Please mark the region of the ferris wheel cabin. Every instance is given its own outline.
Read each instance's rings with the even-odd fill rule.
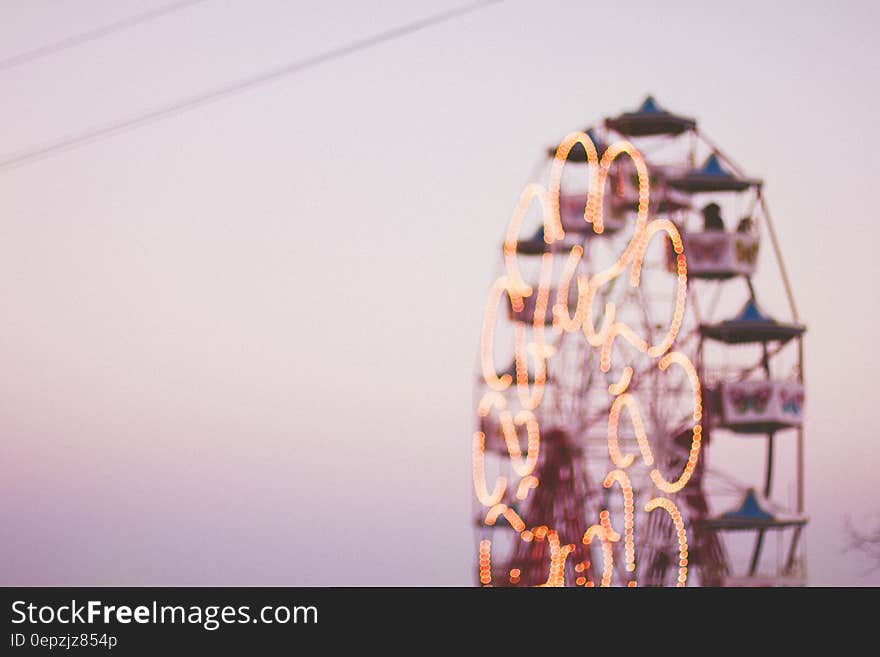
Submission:
[[[714,517],[705,519],[700,523],[702,527],[711,529],[732,531],[762,529],[781,529],[806,525],[807,519],[801,516],[777,515],[768,510],[769,503],[759,495],[754,488],[748,488],[739,506]]]
[[[623,135],[634,137],[665,135],[679,135],[696,127],[696,120],[672,113],[662,108],[652,96],[648,96],[636,111],[622,113],[616,117],[607,119],[605,126]]]
[[[736,317],[718,323],[701,325],[700,330],[703,337],[730,345],[752,343],[764,343],[777,342],[783,344],[803,334],[807,328],[803,324],[779,322],[762,312],[752,297]]]

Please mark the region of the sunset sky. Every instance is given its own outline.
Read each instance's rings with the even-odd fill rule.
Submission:
[[[763,177],[802,318],[806,325],[808,567],[811,585],[880,584],[880,569],[847,548],[846,519],[866,529],[880,525],[880,437],[876,428],[878,356],[876,173],[880,7],[865,2],[508,2],[134,130],[15,167],[0,167],[0,518],[1,584],[471,585],[474,555],[470,451],[474,374],[483,305],[510,212],[540,153],[564,134],[636,105],[650,92],[667,107],[692,116],[753,175]],[[0,69],[0,159],[460,5],[451,1],[322,2],[207,0],[158,19],[14,68]],[[0,2],[0,59],[169,3],[160,0]],[[778,280],[763,270],[756,283],[778,300]]]

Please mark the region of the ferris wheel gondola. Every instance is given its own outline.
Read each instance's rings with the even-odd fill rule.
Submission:
[[[704,324],[700,326],[701,336],[731,345],[737,344],[754,343],[764,344],[774,342],[785,343],[794,338],[801,336],[807,330],[804,325],[794,322],[780,322],[765,314],[760,310],[754,299],[749,299],[741,311],[736,317],[717,323]]]
[[[801,516],[780,516],[768,510],[766,502],[762,500],[754,488],[749,488],[744,495],[740,504],[737,508],[725,512],[717,516],[703,520],[701,524],[706,528],[728,531],[742,531],[762,529],[781,529],[793,527],[800,527],[807,523],[807,519]]]
[[[669,112],[660,106],[652,96],[648,96],[637,110],[632,112],[625,112],[613,118],[606,119],[605,123],[606,127],[628,137],[636,137],[666,135],[676,135],[695,129],[697,123],[694,119]]]
[[[670,180],[669,185],[675,189],[690,193],[699,193],[742,192],[751,188],[762,186],[762,181],[758,179],[742,177],[732,172],[722,165],[717,153],[712,153],[701,167],[689,171],[684,175]]]

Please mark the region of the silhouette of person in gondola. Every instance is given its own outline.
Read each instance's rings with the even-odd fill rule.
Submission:
[[[712,202],[706,205],[702,210],[704,222],[704,231],[724,231],[725,228],[723,220],[721,216],[720,207],[717,203]]]
[[[740,221],[737,227],[736,231],[739,233],[751,234],[754,230],[754,220],[749,216],[744,216]]]

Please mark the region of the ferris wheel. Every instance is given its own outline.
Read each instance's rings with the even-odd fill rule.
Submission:
[[[803,333],[760,180],[749,176],[698,129],[696,120],[668,112],[649,96],[640,107],[569,135],[541,157],[539,178],[524,188],[504,236],[497,276],[490,288],[483,320],[475,396],[475,428],[472,438],[477,582],[483,586],[576,586],[797,585],[805,583],[803,465]]]

